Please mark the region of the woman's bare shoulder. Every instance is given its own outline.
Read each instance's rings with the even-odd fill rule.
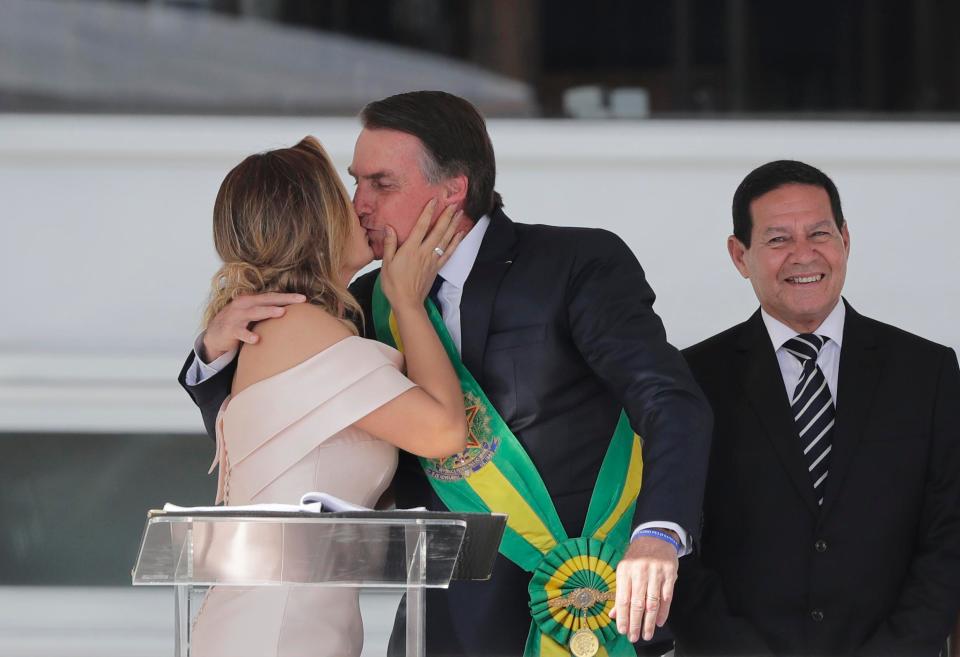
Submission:
[[[260,338],[256,344],[242,346],[233,386],[234,395],[246,387],[297,365],[344,339],[354,335],[345,323],[319,306],[305,303],[287,306],[283,316],[258,322],[252,329]]]

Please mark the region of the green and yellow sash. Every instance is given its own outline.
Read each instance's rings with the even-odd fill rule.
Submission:
[[[608,613],[615,603],[616,567],[628,544],[634,509],[642,478],[641,440],[630,427],[626,414],[622,413],[601,466],[588,509],[582,537],[568,538],[540,474],[524,449],[464,365],[435,305],[427,300],[427,313],[458,375],[463,391],[469,431],[466,451],[444,459],[420,459],[431,486],[451,511],[508,514],[507,525],[499,553],[533,575],[528,588],[532,621],[524,657],[548,657],[571,654],[619,657],[636,656],[632,645],[617,630]],[[396,319],[377,279],[373,294],[373,314],[378,340],[403,351]]]

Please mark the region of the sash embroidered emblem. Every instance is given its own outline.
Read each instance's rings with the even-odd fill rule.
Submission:
[[[424,466],[424,470],[427,476],[436,480],[449,482],[462,480],[486,465],[494,456],[500,442],[491,430],[489,413],[481,399],[471,392],[464,392],[464,404],[467,418],[468,432],[466,450],[444,459],[428,459]]]

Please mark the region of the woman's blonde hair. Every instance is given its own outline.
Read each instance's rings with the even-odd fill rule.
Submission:
[[[341,280],[346,248],[355,220],[349,196],[325,151],[315,137],[307,136],[293,147],[269,151],[247,157],[227,174],[218,192],[213,213],[213,243],[224,264],[213,277],[211,296],[204,315],[204,328],[220,310],[239,295],[267,292],[302,293],[311,302],[340,318],[356,320],[362,317],[359,306]]]

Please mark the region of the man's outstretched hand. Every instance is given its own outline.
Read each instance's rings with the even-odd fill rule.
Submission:
[[[616,621],[618,631],[634,643],[642,636],[646,640],[652,639],[655,629],[664,625],[668,617],[678,570],[678,559],[676,547],[656,537],[640,536],[632,541],[626,553],[618,565],[616,573],[616,603],[610,614]]]

